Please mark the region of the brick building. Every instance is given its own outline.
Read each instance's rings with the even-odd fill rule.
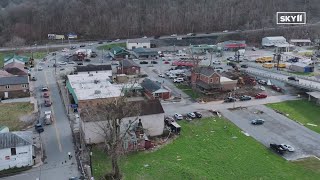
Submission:
[[[117,74],[122,74],[131,75],[140,74],[140,66],[137,64],[132,60],[125,59],[121,61],[120,60],[120,64],[117,68]]]
[[[148,98],[153,99],[169,99],[171,95],[171,91],[168,88],[164,87],[159,83],[151,80],[147,78],[141,83],[141,85],[144,89],[144,93]]]
[[[236,87],[237,83],[237,80],[232,80],[228,78],[222,76],[217,72],[215,71],[213,67],[199,67],[194,69],[191,75],[191,84],[203,90],[209,91],[212,90],[220,90],[227,91],[232,90]]]

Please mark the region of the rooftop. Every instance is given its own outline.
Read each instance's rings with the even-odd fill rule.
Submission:
[[[92,99],[105,98],[118,97],[122,95],[121,91],[122,87],[112,84],[110,78],[107,74],[99,74],[95,73],[93,74],[84,74],[72,75],[68,75],[68,81],[73,89],[76,95],[78,100],[87,100]]]
[[[235,81],[226,77],[221,76],[220,78],[220,82],[228,82]]]
[[[149,91],[153,92],[158,90],[161,89],[161,85],[158,83],[147,78],[143,80],[141,84],[142,87]]]
[[[89,64],[86,66],[76,66],[77,72],[82,72],[97,71],[101,71],[112,70],[111,65],[97,65]]]
[[[298,42],[307,43],[311,43],[311,40],[309,39],[291,39],[290,42]]]
[[[272,36],[268,37],[263,37],[270,40],[282,40],[286,41],[286,39],[282,36]]]
[[[8,148],[24,146],[28,145],[32,145],[32,131],[19,131],[15,132],[10,132],[0,133],[0,149],[4,149]]]
[[[202,66],[204,67],[199,67],[196,69],[195,70],[196,73],[200,73],[201,74],[209,77],[213,75],[215,73],[219,75],[220,76],[214,69],[213,67],[207,66]]]
[[[125,59],[121,61],[120,62],[120,66],[125,67],[134,67],[132,66],[137,67],[141,67],[139,65],[132,60]]]
[[[29,83],[28,78],[28,76],[13,76],[9,77],[1,77],[0,80],[0,86],[3,85],[12,85],[27,84]]]

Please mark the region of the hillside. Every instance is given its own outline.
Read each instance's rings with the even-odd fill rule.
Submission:
[[[71,32],[79,34],[81,38],[89,39],[138,37],[144,35],[150,36],[177,33],[223,31],[221,30],[252,29],[276,26],[275,21],[275,15],[277,11],[306,11],[308,23],[320,21],[320,3],[316,0],[205,0],[135,0],[67,0],[1,0],[0,4],[3,8],[0,12],[0,45],[7,45],[30,43],[38,42],[47,39],[47,33],[65,34]],[[9,40],[12,43],[6,44]]]

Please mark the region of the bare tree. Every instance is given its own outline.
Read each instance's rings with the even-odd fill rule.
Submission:
[[[111,179],[120,180],[122,177],[121,171],[119,165],[119,158],[123,153],[123,149],[122,147],[124,139],[128,134],[132,126],[137,120],[140,113],[140,105],[133,102],[128,101],[126,94],[125,96],[114,98],[111,100],[103,101],[96,107],[87,108],[84,112],[83,116],[91,121],[94,121],[96,126],[98,127],[98,133],[104,137],[104,143],[107,151],[111,159],[112,168],[112,172],[107,172],[104,179]],[[129,120],[124,118],[129,118],[129,117],[133,118]]]
[[[25,41],[24,39],[17,36],[13,36],[11,40],[8,42],[6,44],[7,47],[17,47],[25,45]]]

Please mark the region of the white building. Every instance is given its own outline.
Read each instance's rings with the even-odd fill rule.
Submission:
[[[18,167],[32,166],[34,161],[33,160],[33,152],[32,132],[30,131],[19,131],[17,132],[10,132],[0,133],[0,170],[9,169],[9,168]]]
[[[163,134],[164,124],[164,111],[161,104],[159,100],[150,100],[148,101],[133,101],[134,105],[139,104],[141,111],[139,117],[128,117],[123,119],[120,126],[122,130],[126,129],[130,121],[134,121],[134,126],[141,120],[146,135],[151,136],[157,136]],[[92,144],[104,142],[104,135],[103,131],[101,127],[105,127],[107,121],[92,121],[92,118],[81,117],[81,123],[82,135],[84,139],[87,144]]]
[[[79,50],[75,51],[75,54],[82,53],[87,57],[90,57],[92,53],[92,50],[90,49],[77,49]]]
[[[106,74],[106,75],[111,77],[112,75],[112,69],[111,65],[97,65],[89,64],[86,66],[76,66],[76,72],[79,74],[88,74],[101,73]]]
[[[282,36],[274,36],[270,37],[264,37],[262,40],[262,46],[267,47],[274,47],[278,45],[284,44],[288,44],[288,43],[284,37]]]
[[[291,38],[290,43],[297,46],[310,46],[311,44],[311,40],[309,39],[292,39]]]
[[[142,39],[144,38],[140,39],[128,39],[126,43],[126,48],[130,50],[137,48],[150,48],[150,40],[146,39]]]

